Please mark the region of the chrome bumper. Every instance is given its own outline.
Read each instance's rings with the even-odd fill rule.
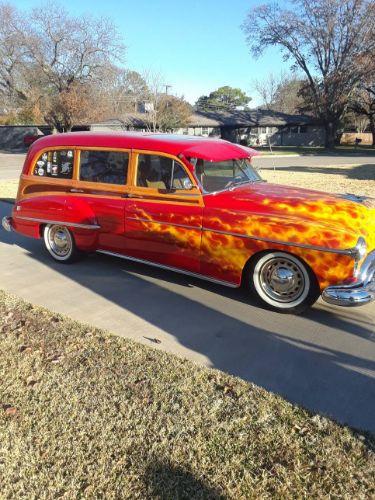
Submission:
[[[2,225],[5,230],[9,232],[13,231],[12,230],[12,218],[8,216],[4,217],[3,217],[2,221]]]
[[[328,303],[338,305],[340,306],[353,307],[364,305],[374,300],[375,300],[375,251],[372,251],[366,258],[361,267],[358,279],[355,283],[347,285],[328,286],[322,293],[322,299]]]

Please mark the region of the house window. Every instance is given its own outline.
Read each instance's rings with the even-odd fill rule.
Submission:
[[[294,134],[298,134],[299,130],[299,127],[297,126],[294,126],[290,127],[290,133]]]
[[[202,127],[202,134],[203,136],[207,136],[209,135],[209,131],[208,127]]]
[[[126,185],[129,157],[128,152],[107,151],[93,150],[87,150],[80,153],[80,180],[88,182],[94,182],[121,185]]]
[[[299,127],[299,131],[302,135],[302,133],[307,133],[307,127],[308,126],[304,125]]]

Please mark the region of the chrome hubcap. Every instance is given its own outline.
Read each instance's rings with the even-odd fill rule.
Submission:
[[[48,240],[51,251],[60,257],[65,257],[70,253],[72,246],[72,242],[71,237],[69,231],[65,227],[59,226],[54,226],[49,229],[48,235]]]
[[[286,258],[273,258],[264,263],[260,271],[260,283],[263,290],[268,296],[274,300],[281,302],[291,302],[296,300],[303,292],[305,284],[305,280],[302,272],[298,265]]]

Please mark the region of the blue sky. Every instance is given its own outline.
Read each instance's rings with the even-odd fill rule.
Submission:
[[[245,37],[240,27],[248,11],[254,6],[264,1],[244,0],[125,0],[120,1],[112,0],[99,1],[91,0],[64,0],[63,5],[69,11],[79,15],[89,11],[92,15],[112,17],[124,38],[127,47],[126,66],[137,71],[151,70],[159,72],[165,77],[165,83],[172,85],[171,93],[183,96],[192,103],[202,94],[206,94],[222,85],[228,85],[241,88],[253,97],[252,105],[260,104],[252,87],[253,78],[262,78],[271,72],[277,74],[288,69],[283,62],[277,49],[268,50],[260,59],[254,60],[250,55],[245,42]],[[33,0],[13,0],[14,5],[22,9],[40,6],[41,2]]]

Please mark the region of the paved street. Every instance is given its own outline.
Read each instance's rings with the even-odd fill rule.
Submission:
[[[375,431],[375,305],[354,309],[335,308],[320,302],[308,313],[298,317],[276,314],[250,305],[241,291],[229,289],[191,278],[114,258],[93,255],[74,265],[59,265],[45,255],[40,242],[0,230],[0,287],[34,303],[124,336],[239,376],[317,412],[326,414],[357,427]],[[0,217],[10,212],[11,205],[0,202]]]
[[[309,155],[303,156],[291,156],[277,157],[263,156],[255,157],[253,161],[254,165],[264,168],[283,167],[304,167],[325,166],[364,165],[375,165],[375,156],[359,156],[351,154],[346,155],[341,154],[339,155],[321,155],[313,156]]]
[[[22,169],[23,163],[26,155],[22,154],[0,153],[0,180],[9,180],[18,178]]]

